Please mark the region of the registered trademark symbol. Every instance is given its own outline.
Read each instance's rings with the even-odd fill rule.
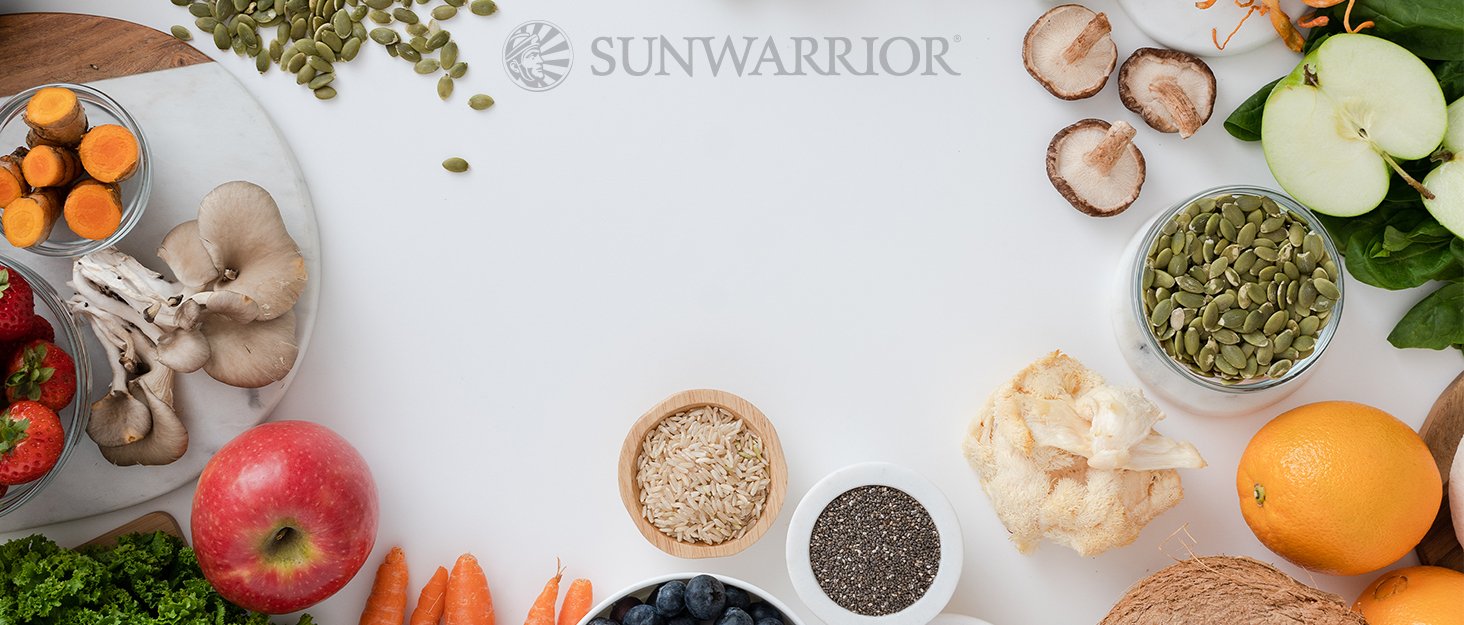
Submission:
[[[958,43],[962,41],[962,36],[958,34],[953,36],[953,41]]]

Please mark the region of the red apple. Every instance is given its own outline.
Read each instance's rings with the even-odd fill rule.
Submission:
[[[378,520],[378,501],[374,482],[363,458],[349,443],[325,426],[303,421],[283,421],[259,425],[224,445],[210,460],[200,476],[193,503],[191,521],[192,541],[202,573],[224,598],[246,609],[272,614],[295,612],[313,605],[336,593],[359,571],[374,546]]]

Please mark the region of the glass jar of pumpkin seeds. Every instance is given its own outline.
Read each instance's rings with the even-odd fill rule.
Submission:
[[[1258,187],[1228,186],[1203,191],[1166,210],[1140,229],[1124,253],[1112,322],[1123,355],[1142,382],[1161,395],[1192,412],[1203,414],[1241,414],[1272,405],[1298,388],[1335,333],[1342,314],[1344,289],[1340,255],[1320,222],[1307,209],[1278,192]]]

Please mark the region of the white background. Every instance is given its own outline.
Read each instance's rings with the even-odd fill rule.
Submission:
[[[1308,385],[1279,406],[1245,418],[1196,418],[1173,409],[1160,430],[1197,443],[1211,467],[1183,473],[1187,499],[1154,522],[1133,545],[1090,559],[1049,543],[1032,556],[1017,555],[958,449],[966,424],[991,389],[1044,352],[1060,347],[1119,383],[1135,383],[1112,339],[1104,299],[1123,244],[1147,217],[1196,190],[1228,182],[1275,186],[1257,146],[1232,140],[1219,123],[1243,98],[1297,62],[1279,43],[1213,63],[1220,90],[1214,120],[1188,142],[1152,131],[1120,105],[1113,85],[1084,103],[1061,103],[1039,88],[1021,68],[1019,40],[1043,2],[760,0],[589,2],[507,0],[492,19],[465,15],[450,23],[472,68],[450,104],[437,101],[433,82],[373,46],[340,71],[338,100],[322,104],[277,70],[264,77],[233,55],[221,59],[262,102],[296,150],[316,202],[324,251],[320,321],[295,385],[274,416],[323,422],[353,442],[373,468],[383,504],[379,537],[369,570],[391,544],[405,546],[417,586],[433,568],[471,550],[485,563],[502,622],[518,623],[558,558],[605,593],[658,573],[698,569],[744,577],[796,604],[781,555],[787,519],[802,492],[832,469],[863,460],[898,461],[927,475],[947,493],[961,516],[967,547],[964,578],[950,609],[1004,625],[1097,622],[1128,585],[1186,552],[1170,535],[1187,525],[1196,554],[1229,553],[1278,560],[1256,541],[1239,515],[1233,483],[1235,463],[1251,434],[1283,408],[1326,398],[1377,404],[1415,426],[1463,362],[1457,354],[1394,350],[1384,340],[1393,323],[1424,292],[1386,293],[1351,282],[1342,330]],[[667,394],[693,387],[718,387],[747,397],[776,423],[788,455],[790,496],[781,519],[761,542],[735,558],[680,562],[653,549],[635,530],[617,498],[615,460],[628,424]],[[961,77],[592,77],[588,44],[595,36],[962,36],[947,57]],[[1148,181],[1139,202],[1121,216],[1101,221],[1078,214],[1051,189],[1042,171],[1045,147],[1055,130],[1089,115],[1132,122],[1148,162]],[[577,66],[565,84],[546,93],[527,93],[509,84],[499,63],[501,42],[515,24],[545,18],[566,29],[576,45]],[[160,28],[192,22],[186,11],[161,0],[8,3],[3,11],[62,10],[111,14]],[[124,511],[44,529],[60,542],[77,542],[155,508],[188,521],[191,487]],[[370,570],[312,612],[329,624],[354,622],[370,583]],[[1111,13],[1121,56],[1150,43],[1110,1],[1093,5]],[[1351,600],[1370,579],[1315,576],[1286,565],[1287,571]],[[437,163],[458,154],[474,163],[469,175],[447,175]],[[499,104],[485,113],[467,109],[466,94],[493,93]]]

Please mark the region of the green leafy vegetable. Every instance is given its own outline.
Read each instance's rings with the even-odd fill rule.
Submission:
[[[1436,64],[1433,68],[1434,73],[1440,83],[1446,101],[1451,102],[1464,97],[1464,61],[1447,61]],[[1460,47],[1464,47],[1464,43],[1460,43]]]
[[[1375,22],[1375,28],[1363,31],[1397,43],[1423,59],[1450,61],[1464,60],[1464,21],[1464,3],[1456,0],[1358,0],[1353,8],[1351,19],[1353,26],[1369,20]],[[1330,21],[1340,22],[1345,3],[1331,8]]]
[[[1394,347],[1409,348],[1445,349],[1452,346],[1464,349],[1464,282],[1455,281],[1446,285],[1427,296],[1407,312],[1387,338]]]
[[[1394,180],[1387,199],[1375,210],[1355,218],[1321,217],[1344,255],[1346,267],[1354,278],[1371,285],[1392,290],[1414,288],[1435,280],[1447,280],[1464,276],[1464,257],[1457,256],[1454,248],[1461,241],[1441,225],[1424,209],[1415,192],[1400,180]],[[1401,197],[1410,193],[1414,196],[1411,201]]]
[[[1243,141],[1259,141],[1261,137],[1261,124],[1264,106],[1271,92],[1281,79],[1279,78],[1259,89],[1239,106],[1224,122],[1224,128],[1234,137]]]
[[[80,625],[269,625],[268,616],[249,612],[224,600],[203,577],[193,551],[176,538],[163,533],[123,535],[115,548],[78,550],[63,549],[40,534],[13,540],[0,547],[0,624]],[[302,617],[298,625],[312,625],[310,617]]]

